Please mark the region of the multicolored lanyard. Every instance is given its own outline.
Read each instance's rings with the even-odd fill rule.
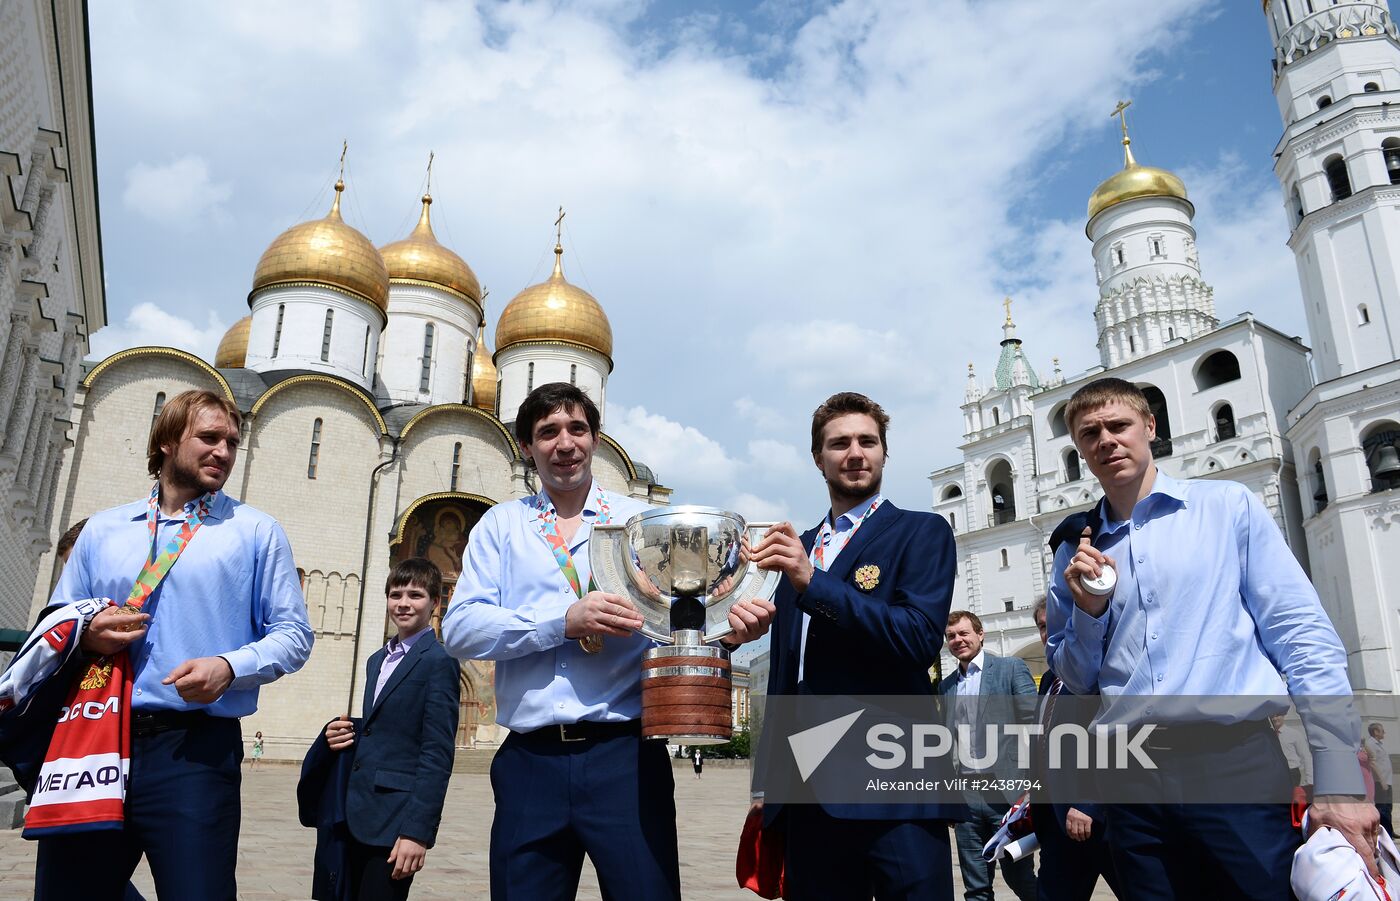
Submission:
[[[587,593],[583,588],[568,545],[558,531],[558,512],[545,492],[541,491],[530,500],[537,513],[536,526],[550,548],[561,571],[577,596],[581,598]],[[598,512],[593,524],[608,524],[610,520],[610,507],[600,486],[594,484],[593,504]],[[591,577],[588,590],[596,590],[596,586]]]
[[[834,537],[835,532],[831,517],[829,516],[824,521],[813,545],[812,562],[816,568],[825,571],[827,567],[825,557],[826,549],[830,544]],[[865,520],[869,518],[883,502],[883,498],[877,496],[866,511],[854,522],[847,540],[847,544]]]
[[[147,521],[150,538],[150,548],[141,571],[133,585],[126,601],[126,610],[131,613],[139,613],[144,604],[154,592],[208,515],[215,497],[214,493],[206,493],[197,501],[186,515],[185,521],[176,534],[157,556],[159,505],[159,484],[152,489],[148,502]]]
[[[587,593],[583,587],[567,543],[557,531],[558,515],[552,501],[542,491],[531,499],[531,504],[537,512],[537,528],[550,548],[561,571],[577,596],[581,598]],[[593,524],[606,524],[610,522],[611,510],[601,487],[594,483],[593,505],[598,512]],[[596,654],[603,649],[603,637],[598,635],[588,635],[578,639],[580,647],[587,653]],[[587,591],[596,590],[596,584],[591,575]]]

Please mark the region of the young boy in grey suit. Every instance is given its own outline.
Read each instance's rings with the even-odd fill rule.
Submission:
[[[331,750],[355,755],[346,796],[346,819],[350,835],[347,858],[351,896],[356,899],[407,899],[413,875],[423,867],[428,849],[434,845],[453,761],[460,697],[459,669],[440,644],[430,622],[442,590],[442,572],[425,558],[412,558],[395,565],[386,582],[387,615],[398,633],[369,659],[362,717],[335,719],[324,730]]]

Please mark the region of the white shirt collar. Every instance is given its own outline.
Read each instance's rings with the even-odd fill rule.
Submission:
[[[965,677],[970,676],[976,673],[980,673],[984,666],[984,660],[985,650],[979,650],[978,654],[969,662],[965,673],[961,673]]]

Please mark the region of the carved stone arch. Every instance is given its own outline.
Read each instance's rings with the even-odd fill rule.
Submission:
[[[307,374],[294,377],[278,382],[261,395],[253,405],[250,414],[255,419],[273,398],[291,389],[312,385],[324,385],[349,394],[362,404],[378,432],[382,436],[387,434],[387,427],[373,400],[359,389],[347,382],[333,377],[316,374]]]
[[[1213,454],[1200,462],[1198,466],[1198,474],[1204,476],[1218,473],[1228,468],[1231,464],[1216,454]]]
[[[83,387],[90,389],[109,369],[130,361],[154,358],[162,358],[179,361],[190,365],[213,381],[221,393],[232,403],[235,399],[232,389],[224,377],[213,367],[196,355],[170,347],[152,346],[144,346],[123,350],[110,355],[97,365],[83,380]]]
[[[522,455],[514,438],[502,422],[490,412],[465,404],[437,404],[425,408],[410,419],[400,434],[401,441],[407,445],[410,436],[418,425],[426,419],[448,414],[464,417],[469,421],[477,421],[488,427],[493,437],[513,460],[522,460]]]

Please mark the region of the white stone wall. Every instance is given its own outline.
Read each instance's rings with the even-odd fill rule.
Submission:
[[[385,322],[385,314],[371,303],[339,291],[315,285],[290,285],[270,288],[261,292],[253,299],[246,367],[254,372],[303,371],[342,378],[366,390],[372,389],[378,344]],[[327,311],[333,311],[330,347],[325,362],[321,359]],[[280,337],[277,328],[279,308],[283,311]]]
[[[426,285],[391,282],[388,320],[379,349],[379,374],[391,399],[399,402],[437,404],[465,402],[470,356],[474,353],[479,315],[474,307],[448,292]],[[428,365],[428,391],[422,390],[425,331],[428,324],[433,325],[433,343]]]
[[[503,421],[513,423],[519,407],[531,389],[552,382],[573,382],[589,396],[606,417],[606,384],[609,367],[607,359],[595,351],[572,345],[560,344],[529,343],[510,346],[497,352],[494,359],[499,375],[498,406]],[[530,375],[530,365],[534,366],[532,381]]]

